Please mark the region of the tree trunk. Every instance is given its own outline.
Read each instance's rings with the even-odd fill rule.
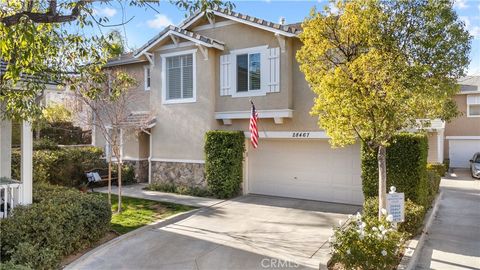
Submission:
[[[386,147],[381,145],[378,148],[377,158],[378,162],[378,166],[379,186],[378,194],[379,200],[379,210],[378,214],[380,219],[382,213],[381,209],[386,209],[386,181],[387,177],[386,168]]]
[[[118,160],[117,166],[118,174],[118,204],[117,213],[119,213],[121,212],[122,204],[121,196],[122,176],[122,165],[121,161]]]
[[[112,173],[111,158],[109,158],[108,165],[108,200],[110,205],[112,204],[111,199],[111,185]]]

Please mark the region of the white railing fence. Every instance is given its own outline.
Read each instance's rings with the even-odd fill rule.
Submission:
[[[12,180],[7,181],[9,182],[0,181],[0,218],[6,218],[13,209],[17,205],[22,203],[22,183],[18,181]]]

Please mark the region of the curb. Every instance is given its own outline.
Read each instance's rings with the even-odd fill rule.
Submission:
[[[128,238],[133,237],[142,232],[147,230],[151,230],[151,229],[164,227],[179,221],[187,218],[191,216],[197,212],[202,210],[205,208],[199,208],[197,209],[193,209],[189,211],[176,214],[168,217],[164,219],[159,220],[134,230],[123,235],[121,235],[95,248],[84,254],[79,258],[64,267],[63,269],[78,269],[81,264],[89,257],[93,255],[99,250],[106,248],[115,244]]]
[[[433,222],[437,214],[440,202],[443,195],[443,191],[441,191],[435,200],[434,206],[428,215],[426,224],[422,231],[421,235],[414,238],[410,240],[406,246],[406,251],[400,263],[397,268],[397,270],[414,270],[416,266],[424,245],[427,238]],[[408,250],[412,250],[409,253]]]

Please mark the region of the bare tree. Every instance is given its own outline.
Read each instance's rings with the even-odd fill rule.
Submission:
[[[71,79],[71,89],[75,94],[79,101],[87,105],[90,109],[93,120],[90,124],[98,131],[102,134],[108,148],[105,153],[108,163],[108,199],[111,204],[111,192],[112,164],[116,163],[118,174],[118,207],[117,211],[121,213],[122,171],[122,167],[123,163],[121,149],[122,145],[121,130],[128,129],[145,130],[148,125],[153,119],[153,114],[145,114],[140,117],[131,111],[142,102],[140,92],[133,89],[138,85],[136,80],[126,73],[122,71],[114,70],[103,70],[102,72],[94,74],[90,76],[78,76]]]

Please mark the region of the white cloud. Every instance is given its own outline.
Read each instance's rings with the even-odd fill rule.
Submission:
[[[117,11],[116,9],[108,7],[103,7],[105,8],[95,9],[93,11],[94,14],[99,16],[108,17],[110,18],[116,15]]]
[[[155,17],[155,19],[149,20],[147,22],[148,27],[156,29],[161,29],[169,25],[172,25],[173,23],[170,18],[163,14],[156,14]]]
[[[461,9],[465,9],[468,8],[467,1],[468,0],[454,0],[454,7]]]
[[[331,11],[332,14],[338,14],[339,10],[335,4],[333,3],[329,3],[329,7]]]
[[[475,38],[473,39],[480,39],[480,26],[472,24],[469,18],[469,17],[464,16],[460,16],[460,18],[463,22],[464,21],[466,29],[469,31],[470,35],[471,35]]]

